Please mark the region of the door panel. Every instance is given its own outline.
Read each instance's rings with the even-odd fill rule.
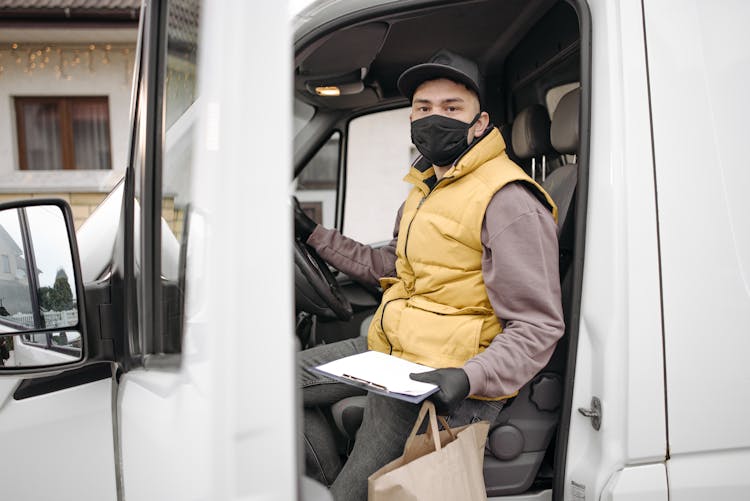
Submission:
[[[165,149],[145,160],[142,194],[158,195],[150,231],[141,233],[141,264],[149,260],[151,269],[161,271],[139,283],[141,297],[157,312],[142,328],[153,330],[131,335],[145,337],[143,364],[124,373],[120,381],[118,401],[125,499],[265,499],[283,501],[296,499],[297,485],[293,332],[291,290],[291,218],[288,201],[291,160],[289,41],[287,10],[283,3],[258,3],[241,0],[221,2],[169,1],[165,7],[175,12],[163,18],[161,40],[154,43],[166,53],[158,70],[165,84],[147,96],[165,109],[163,122],[149,116],[146,128]],[[170,302],[175,285],[186,301]],[[181,333],[178,344],[168,344],[174,327]],[[197,66],[190,45],[199,40]],[[130,311],[132,318],[144,312]]]
[[[202,387],[206,377],[206,364],[198,364],[203,367],[190,368],[177,372],[169,371],[136,369],[124,375],[120,383],[119,394],[124,492],[127,499],[160,501],[170,499],[212,499],[209,488],[211,463],[207,453],[211,446],[210,407]]]
[[[10,500],[73,499],[77,500],[104,501],[117,499],[115,478],[111,404],[111,378],[15,401],[13,395],[21,379],[7,377],[0,379],[0,444],[3,452],[0,456],[0,497]]]
[[[136,292],[139,302],[137,310],[129,312],[135,329],[130,332],[132,367],[121,376],[118,391],[118,428],[122,469],[122,488],[126,499],[147,500],[209,498],[209,475],[203,474],[212,467],[206,454],[211,436],[207,419],[210,407],[205,398],[205,364],[193,365],[195,348],[183,353],[182,339],[186,261],[191,256],[187,237],[193,230],[192,241],[200,244],[204,237],[196,224],[189,224],[195,126],[199,118],[196,102],[197,43],[201,5],[193,0],[175,0],[148,4],[144,13],[143,34],[144,59],[136,121],[137,139],[142,147],[134,148],[135,192],[124,195],[136,198],[134,237],[131,252],[135,257]]]

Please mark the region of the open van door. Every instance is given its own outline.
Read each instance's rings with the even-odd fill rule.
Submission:
[[[5,499],[290,499],[298,498],[291,267],[275,264],[292,262],[288,182],[291,177],[290,34],[285,2],[201,2],[197,0],[143,2],[134,85],[130,158],[123,185],[114,192],[108,208],[121,196],[117,232],[88,233],[86,256],[111,253],[111,262],[84,287],[78,267],[33,266],[31,243],[48,235],[34,234],[19,214],[32,213],[34,203],[8,204],[8,280],[30,300],[17,319],[0,322],[8,360],[0,380],[0,495]],[[68,282],[64,306],[51,313],[73,319],[52,326],[47,305],[32,300],[43,295],[27,283],[38,268],[54,278],[76,276],[75,286]],[[57,247],[71,250],[78,265],[69,206],[50,204],[58,212],[64,237]],[[36,366],[16,365],[36,355]]]
[[[298,479],[295,418],[294,349],[290,266],[292,242],[288,187],[291,171],[290,40],[286,5],[282,2],[167,0],[146,3],[142,15],[142,43],[131,163],[125,185],[123,237],[118,244],[118,260],[112,270],[121,284],[125,331],[116,406],[122,470],[122,494],[127,499],[233,499],[237,498],[296,499]]]

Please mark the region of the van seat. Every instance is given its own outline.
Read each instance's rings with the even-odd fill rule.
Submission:
[[[562,97],[554,113],[551,128],[551,139],[552,145],[559,154],[577,156],[579,145],[579,120],[580,88],[571,91]],[[573,161],[555,169],[542,185],[558,206],[558,231],[562,242],[568,232],[563,230],[571,226],[568,217],[571,212],[577,179],[577,162]]]
[[[520,390],[518,395],[504,407],[491,429],[485,450],[484,473],[487,496],[515,495],[527,491],[535,479],[556,431],[560,412],[567,341],[567,334],[558,344],[548,365]],[[513,153],[522,160],[541,158],[544,166],[546,155],[556,153],[574,155],[578,153],[580,89],[575,89],[562,98],[550,123],[546,109],[538,104],[524,109],[513,122],[512,137]],[[572,241],[572,218],[567,217],[573,212],[573,201],[577,178],[577,164],[570,163],[556,169],[548,176],[540,169],[540,175],[547,178],[541,183],[559,207],[558,230],[562,239],[563,228]],[[336,427],[349,442],[354,440],[363,415],[366,397],[350,397],[335,404],[331,410]],[[565,257],[561,253],[560,274],[563,284],[563,306],[570,302],[569,271]]]
[[[548,172],[547,163],[547,155],[554,153],[550,138],[550,121],[547,109],[538,104],[526,107],[515,117],[512,129],[512,151],[520,161],[522,165],[528,165],[528,160],[531,160],[530,168],[527,172],[533,179],[544,181]]]

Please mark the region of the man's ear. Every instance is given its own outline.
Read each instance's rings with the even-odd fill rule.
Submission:
[[[479,118],[475,124],[474,129],[474,136],[479,137],[484,133],[489,124],[489,116],[487,112],[482,111]]]

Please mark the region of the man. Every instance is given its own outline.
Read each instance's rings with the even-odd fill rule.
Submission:
[[[430,372],[412,375],[413,379],[437,384],[440,388],[431,398],[453,427],[484,419],[494,421],[507,398],[511,397],[547,363],[564,329],[560,292],[554,203],[540,187],[507,157],[502,137],[481,108],[481,77],[475,63],[443,49],[428,62],[406,70],[398,80],[399,90],[411,100],[411,138],[421,155],[404,179],[414,185],[398,214],[392,243],[382,249],[373,249],[313,223],[298,207],[295,211],[296,233],[331,264],[360,281],[376,284],[379,278],[385,294],[369,328],[367,342],[362,338],[312,348],[300,353],[300,375],[306,414],[307,461],[325,462],[314,446],[323,428],[308,411],[312,406],[327,405],[360,391],[311,372],[307,368],[369,349],[384,352],[436,368]],[[330,489],[337,500],[367,499],[367,476],[400,455],[420,406],[369,393],[365,413],[352,453]]]

